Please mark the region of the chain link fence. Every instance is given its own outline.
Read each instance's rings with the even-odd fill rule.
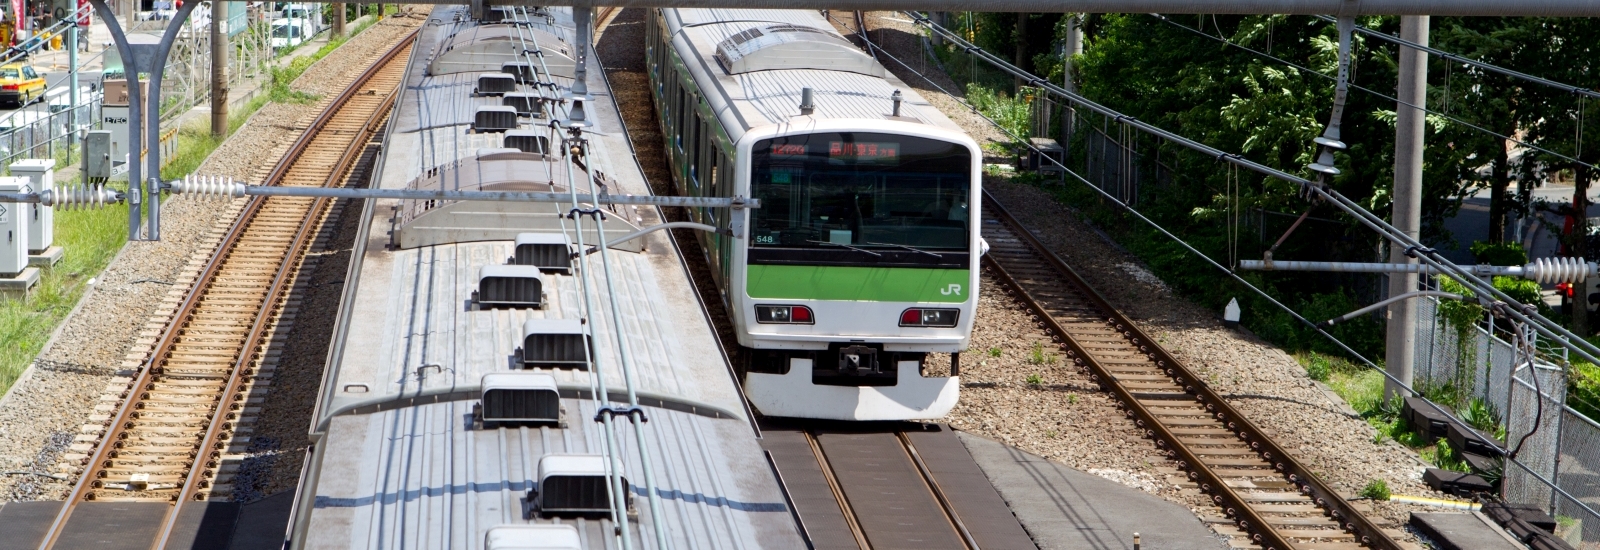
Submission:
[[[1565,362],[1564,354],[1536,357],[1531,366],[1509,341],[1512,334],[1486,317],[1470,327],[1454,327],[1441,312],[1441,302],[1430,298],[1418,302],[1416,357],[1413,374],[1416,387],[1424,393],[1452,395],[1458,404],[1477,400],[1486,403],[1506,429],[1506,448],[1518,450],[1514,464],[1506,464],[1501,494],[1507,501],[1541,506],[1557,517],[1560,534],[1577,548],[1600,549],[1600,424],[1566,405],[1567,370],[1556,363]]]

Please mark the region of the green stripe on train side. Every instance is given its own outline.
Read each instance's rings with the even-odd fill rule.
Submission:
[[[970,271],[965,269],[890,268],[775,265],[749,265],[746,293],[752,298],[775,299],[962,303],[970,296],[969,283]]]

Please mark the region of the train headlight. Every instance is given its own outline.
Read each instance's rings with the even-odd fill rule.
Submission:
[[[812,312],[808,307],[802,306],[774,305],[755,305],[757,322],[764,324],[814,324],[814,317]]]
[[[952,327],[956,326],[960,310],[954,309],[909,308],[900,315],[900,327]]]

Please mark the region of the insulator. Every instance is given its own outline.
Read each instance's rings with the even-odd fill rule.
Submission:
[[[39,195],[40,205],[58,207],[64,210],[70,210],[82,208],[99,208],[111,203],[119,202],[121,198],[118,193],[99,184],[61,185],[53,189],[42,191]]]
[[[1524,266],[1525,277],[1542,284],[1565,283],[1574,283],[1583,281],[1587,276],[1596,272],[1595,264],[1587,262],[1580,258],[1564,257],[1556,258],[1539,258]]]
[[[204,198],[213,198],[227,200],[245,196],[245,184],[234,182],[231,177],[213,176],[195,176],[191,175],[180,181],[173,182],[170,187],[173,193],[197,195]]]

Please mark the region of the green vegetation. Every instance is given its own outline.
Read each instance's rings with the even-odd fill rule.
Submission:
[[[1042,377],[1039,374],[1036,373],[1030,374],[1025,378],[1025,383],[1029,386],[1036,388],[1042,387],[1043,383]]]
[[[1000,357],[1002,354],[1002,349],[999,347],[989,347],[986,352],[989,357]]]
[[[1298,356],[1299,361],[1310,370],[1313,365],[1325,364],[1329,374],[1326,384],[1375,429],[1374,444],[1380,444],[1392,440],[1416,451],[1423,460],[1438,467],[1455,471],[1469,471],[1468,466],[1446,440],[1430,441],[1419,433],[1400,416],[1402,407],[1400,399],[1384,400],[1383,393],[1385,379],[1380,372],[1351,363],[1341,358],[1305,353]],[[1500,425],[1491,406],[1481,400],[1472,400],[1464,407],[1457,407],[1465,420],[1480,429],[1503,438],[1504,427]],[[1458,403],[1460,393],[1451,385],[1419,385],[1418,389],[1429,399],[1444,404]]]
[[[1312,379],[1321,382],[1327,382],[1331,376],[1332,362],[1328,357],[1312,352],[1306,356],[1304,365],[1308,375]]]
[[[55,241],[67,251],[60,264],[43,270],[39,284],[24,299],[0,298],[0,396],[6,392],[43,348],[56,328],[77,304],[89,287],[88,283],[104,269],[127,240],[127,207],[122,204],[96,210],[55,210]],[[309,67],[372,23],[369,19],[344,37],[337,37],[313,54],[297,58],[286,67],[272,69],[269,92],[259,95],[231,115],[229,123],[230,132],[237,130],[254,113],[268,102],[303,103],[319,99],[313,95],[291,90],[289,85]],[[221,140],[211,137],[207,123],[201,122],[184,127],[179,131],[177,152],[161,173],[164,178],[175,179],[191,173],[221,144]],[[76,155],[63,152],[56,154],[58,169],[76,160]]]
[[[1029,364],[1040,365],[1051,364],[1055,362],[1055,358],[1054,354],[1045,352],[1042,343],[1035,342],[1030,352],[1028,360]]]
[[[1373,479],[1364,487],[1360,493],[1361,496],[1372,500],[1385,501],[1389,500],[1391,495],[1390,490],[1386,481],[1382,479]]]
[[[66,254],[60,263],[44,271],[39,283],[25,299],[0,298],[0,393],[7,391],[48,340],[58,324],[70,312],[87,289],[89,281],[107,265],[126,240],[128,210],[124,204],[96,210],[57,210],[55,214],[55,238],[57,245],[66,248]]]

